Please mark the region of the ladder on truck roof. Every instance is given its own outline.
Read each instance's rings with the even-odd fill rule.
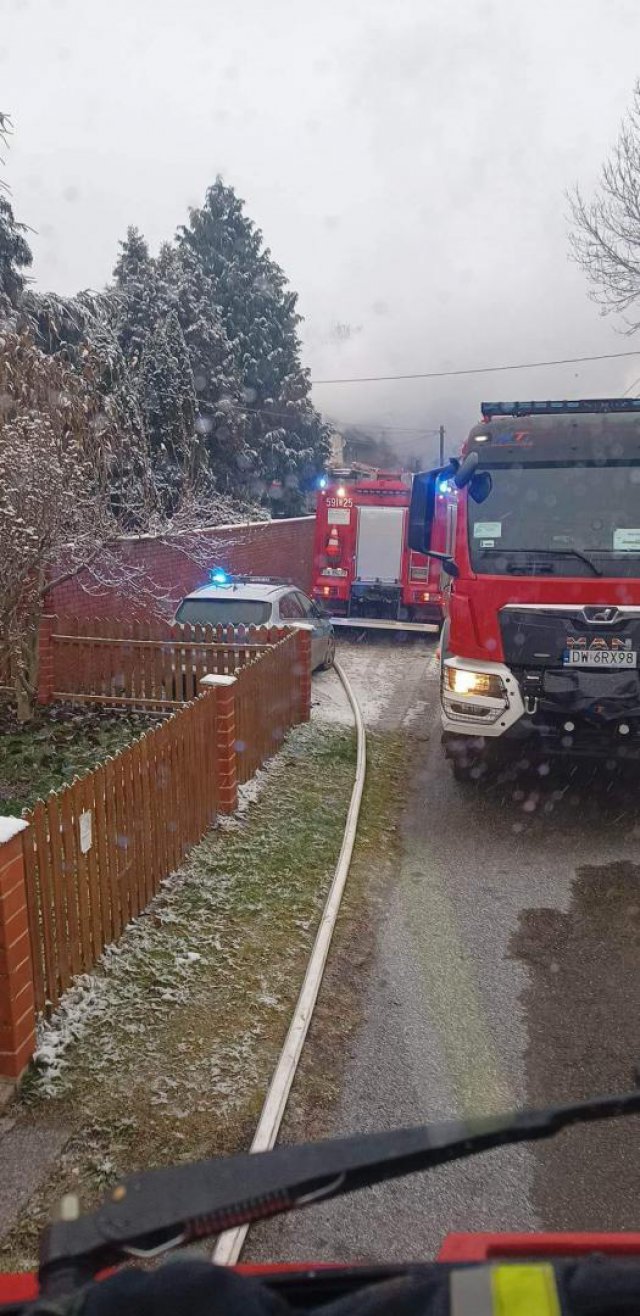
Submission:
[[[349,467],[331,468],[326,472],[329,480],[346,480],[355,478],[376,479],[393,479],[402,480],[407,473],[400,469],[392,471],[373,467],[354,462]]]
[[[485,420],[501,416],[515,416],[570,414],[601,414],[627,412],[640,412],[640,398],[621,397],[623,398],[533,401],[481,402],[481,414]]]

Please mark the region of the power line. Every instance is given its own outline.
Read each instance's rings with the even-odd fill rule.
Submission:
[[[640,356],[640,348],[631,351],[503,365],[427,372],[359,377],[339,377],[331,379],[310,380],[313,386],[404,381],[471,376],[521,370],[525,370],[573,364],[583,364],[608,360],[624,359]],[[381,426],[374,423],[346,422],[333,422],[345,428],[383,431],[387,433],[417,433],[425,437],[437,434],[439,430],[428,427]],[[295,419],[295,414],[290,411],[277,411],[264,407],[252,407],[250,403],[241,404],[225,403],[220,409],[227,412],[240,413],[245,420],[256,414],[263,415],[273,419]],[[640,376],[623,395],[627,396],[640,382]]]
[[[408,381],[412,380],[446,378],[487,374],[501,372],[542,368],[572,364],[580,364],[640,356],[640,348],[632,351],[531,362],[493,366],[403,374],[381,375],[365,377],[344,377],[329,379],[310,380],[314,386],[344,384],[358,384],[374,382]]]
[[[439,427],[381,425],[374,421],[368,422],[354,422],[346,420],[342,421],[336,420],[332,422],[342,429],[350,429],[356,431],[363,431],[366,436],[408,433],[421,435],[425,437],[438,435]]]
[[[425,436],[438,435],[438,427],[430,427],[391,426],[381,425],[376,422],[354,422],[346,421],[331,421],[340,428],[360,429],[370,433],[374,431],[378,433],[416,433]],[[223,413],[239,414],[241,419],[248,419],[252,416],[261,415],[274,419],[296,420],[296,414],[293,410],[289,411],[274,410],[264,407],[253,407],[250,403],[240,404],[223,402],[217,404]]]

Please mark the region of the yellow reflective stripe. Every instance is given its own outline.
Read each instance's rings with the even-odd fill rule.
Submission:
[[[561,1311],[553,1268],[550,1264],[506,1264],[492,1266],[491,1271],[491,1284],[493,1304],[493,1316],[561,1316]]]

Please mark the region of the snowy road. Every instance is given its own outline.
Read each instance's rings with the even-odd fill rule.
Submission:
[[[377,919],[376,949],[371,968],[360,981],[362,1026],[346,1057],[341,1097],[329,1119],[335,1134],[566,1098],[625,1088],[640,1057],[640,810],[634,777],[613,781],[603,767],[599,773],[555,771],[476,786],[456,786],[442,758],[437,723],[437,687],[433,648],[378,640],[341,646],[340,656],[372,729],[405,728],[412,769],[401,820],[401,862]],[[432,1256],[447,1229],[638,1228],[636,1121],[567,1132],[552,1145],[511,1149],[321,1206],[253,1231],[246,1254],[248,1259],[404,1259]],[[314,682],[316,718],[348,718],[336,680],[328,673]]]

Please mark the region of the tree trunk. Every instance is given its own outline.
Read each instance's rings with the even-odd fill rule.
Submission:
[[[17,717],[19,724],[25,724],[29,722],[33,719],[33,699],[27,690],[21,678],[20,674],[17,674],[15,684],[15,694]]]
[[[34,703],[37,690],[38,672],[38,648],[39,626],[37,621],[34,626],[22,636],[17,659],[16,672],[14,684],[17,718],[19,723],[25,724],[31,721],[34,715]]]

